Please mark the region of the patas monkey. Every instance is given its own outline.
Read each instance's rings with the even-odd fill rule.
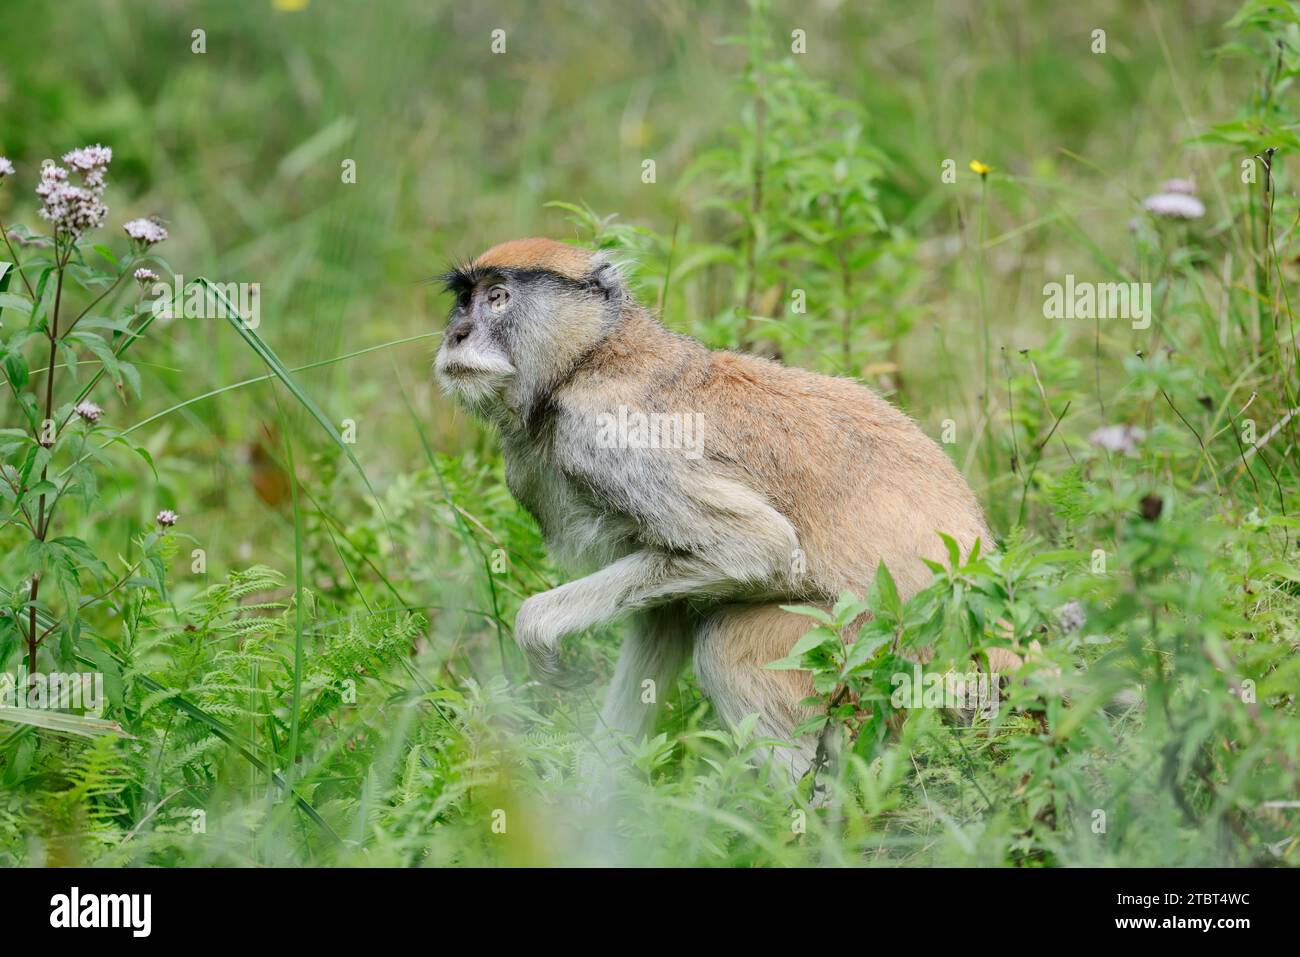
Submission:
[[[758,712],[762,733],[785,741],[806,716],[799,702],[812,692],[807,673],[764,669],[808,630],[808,619],[781,610],[779,604],[831,601],[846,588],[863,595],[883,560],[905,600],[931,577],[921,559],[944,560],[943,531],[964,550],[993,543],[975,496],[946,455],[907,416],[862,385],[703,345],[666,329],[631,297],[617,267],[599,252],[536,237],[502,243],[444,277],[456,300],[435,366],[443,388],[500,430],[509,488],[538,522],[552,550],[588,574],[523,602],[515,623],[515,638],[540,676],[555,675],[559,642],[567,636],[635,612],[636,626],[622,649],[601,715],[604,727],[637,737],[652,726],[656,696],[668,693],[691,651],[701,686],[727,722]],[[797,778],[809,767],[817,742],[804,738],[780,755]]]

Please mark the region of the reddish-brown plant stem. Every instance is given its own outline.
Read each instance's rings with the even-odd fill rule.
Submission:
[[[57,259],[57,276],[54,306],[47,332],[50,348],[46,385],[44,417],[36,430],[36,440],[41,443],[42,433],[52,421],[54,374],[57,355],[59,317],[65,269],[70,253],[70,248],[61,261]],[[28,661],[29,680],[36,680],[38,647],[43,637],[37,635],[37,603],[40,581],[40,572],[36,571],[32,576],[29,598]],[[38,500],[38,515],[35,530],[37,540],[43,542],[48,532],[50,516],[46,516],[46,496],[43,491]],[[41,482],[46,482],[48,474],[48,460],[42,468]]]

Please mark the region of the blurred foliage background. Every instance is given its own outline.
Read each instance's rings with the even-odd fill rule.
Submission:
[[[168,257],[184,275],[262,283],[264,336],[294,366],[441,327],[446,304],[425,278],[505,237],[533,234],[580,238],[550,201],[567,200],[660,232],[719,233],[712,182],[686,179],[701,155],[725,143],[752,104],[741,84],[749,17],[744,5],[648,4],[622,10],[599,4],[455,6],[390,4],[364,16],[342,4],[69,3],[56,10],[18,0],[5,6],[0,96],[6,156],[30,169],[83,141],[113,145],[116,214],[162,214],[172,226]],[[1215,57],[1232,4],[1060,6],[1010,2],[994,4],[797,4],[774,7],[769,25],[774,45],[799,28],[810,38],[799,68],[863,109],[864,139],[889,163],[877,186],[883,218],[917,239],[924,278],[863,319],[887,321],[892,310],[914,316],[915,354],[929,366],[937,337],[949,335],[951,353],[977,320],[977,295],[965,247],[980,197],[968,160],[981,158],[1016,180],[989,203],[988,306],[1000,346],[1038,347],[1057,330],[1038,314],[1041,282],[1091,258],[1090,241],[1121,258],[1138,198],[1171,176],[1215,176],[1214,160],[1188,140],[1234,112],[1253,79],[1241,62]],[[191,504],[187,524],[218,564],[264,554],[285,536],[250,534],[272,521],[233,457],[215,454],[258,442],[269,415],[266,389],[250,389],[158,423],[172,497]],[[305,380],[337,416],[357,420],[360,448],[376,470],[401,471],[418,447],[410,427],[391,427],[391,370],[396,362],[439,450],[456,451],[478,433],[436,395],[427,370],[436,339],[312,372]],[[254,357],[217,323],[176,326],[147,358],[159,366],[150,402],[160,408],[260,372]],[[944,374],[917,391],[930,405],[912,412],[958,418],[975,382]],[[3,196],[8,221],[32,216],[31,192],[11,190]],[[956,188],[940,180],[940,163],[951,157],[960,171]],[[1108,29],[1106,55],[1090,53],[1092,29]],[[506,30],[507,54],[490,53],[492,30]],[[340,163],[356,160],[356,185],[341,183]],[[644,158],[657,161],[657,184],[640,180]],[[206,54],[191,52],[196,28],[206,31]]]
[[[140,593],[87,610],[86,637],[119,656],[112,713],[136,738],[64,738],[20,727],[5,740],[4,858],[33,863],[545,863],[576,860],[675,863],[1237,863],[1296,859],[1296,813],[1260,805],[1295,797],[1295,538],[1295,354],[1287,289],[1294,273],[1294,70],[1300,58],[1295,7],[1261,2],[879,2],[450,4],[431,2],[9,0],[0,11],[0,150],[20,171],[0,193],[3,222],[38,226],[31,188],[42,160],[87,143],[111,145],[109,242],[123,219],[159,214],[172,234],[161,253],[177,274],[261,285],[261,336],[339,427],[348,419],[383,513],[315,422],[269,380],[260,359],[221,320],[179,320],[156,329],[133,352],[144,394],[100,394],[107,416],[151,453],[158,475],[136,459],[100,474],[98,504],[69,515],[69,524],[111,564],[164,506],[182,514],[167,599]],[[588,713],[616,644],[604,635],[578,651],[593,690],[566,694],[528,685],[508,633],[519,598],[564,578],[504,489],[493,436],[438,395],[429,370],[449,302],[430,277],[493,242],[539,234],[626,249],[642,296],[676,330],[872,384],[940,437],[977,490],[1008,553],[1058,557],[1032,615],[1000,566],[970,570],[1024,633],[1059,632],[1051,606],[1080,600],[1118,643],[1132,623],[1130,658],[1156,657],[1156,674],[1129,669],[1108,685],[1049,690],[978,743],[927,715],[895,742],[875,740],[843,777],[844,805],[793,834],[789,799],[773,796],[744,759],[756,744],[721,727],[687,677],[601,841],[584,843],[565,802]],[[1043,318],[1043,286],[1072,274],[1095,281],[1152,281],[1158,306],[1151,329]],[[1187,680],[1165,725],[1129,716],[1136,745],[1094,762],[1130,725],[1062,716],[1126,687]],[[310,710],[300,752],[286,757],[284,702],[307,601]],[[1141,206],[1169,178],[1193,179],[1207,212],[1192,222],[1163,222]],[[1100,455],[1089,434],[1113,423],[1140,427],[1150,440],[1136,457]],[[1086,809],[1113,800],[1135,833],[1106,845],[1088,832]],[[1101,783],[1123,781],[1173,748],[1172,765],[1122,801]],[[177,697],[245,734],[260,768],[203,720],[172,707]],[[1237,417],[1253,394],[1250,417],[1277,436],[1247,461]],[[1124,559],[1127,577],[1084,581],[1094,548]],[[1273,689],[1265,717],[1243,715],[1241,677]],[[1164,501],[1162,533],[1130,529],[1145,495]],[[1238,709],[1196,710],[1207,689],[1236,682]],[[1065,675],[1105,650],[1058,641]],[[285,440],[304,493],[296,534]],[[339,675],[363,676],[360,703],[337,694]],[[1011,736],[1045,747],[1017,765]],[[287,775],[302,802],[289,801],[266,767]],[[493,810],[523,822],[498,836]],[[190,548],[205,549],[206,572],[191,572]],[[305,801],[334,837],[314,834]],[[1254,156],[1273,146],[1271,180]]]

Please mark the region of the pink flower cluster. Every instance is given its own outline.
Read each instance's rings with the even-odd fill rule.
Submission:
[[[87,401],[82,401],[75,406],[73,411],[82,419],[88,423],[93,424],[98,422],[102,416],[103,412],[102,408],[93,402]]]
[[[34,190],[42,202],[41,217],[54,225],[56,232],[63,231],[76,239],[88,230],[101,226],[109,211],[102,198],[106,183],[106,169],[112,158],[112,149],[98,145],[72,150],[63,156],[63,160],[79,177],[81,185],[75,185],[70,179],[69,170],[50,161],[42,165],[40,185]]]
[[[146,246],[150,246],[163,241],[168,238],[168,232],[156,219],[138,219],[125,223],[123,227],[128,236]]]
[[[1195,183],[1187,179],[1172,179],[1162,184],[1159,191],[1143,200],[1143,206],[1147,211],[1157,216],[1176,219],[1197,219],[1205,214],[1205,206],[1196,195]]]

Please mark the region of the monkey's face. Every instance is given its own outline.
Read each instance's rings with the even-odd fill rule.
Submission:
[[[456,298],[435,364],[437,376],[443,389],[473,409],[480,408],[501,395],[515,379],[517,371],[508,346],[511,316],[517,291],[505,276],[487,276],[474,283],[448,284]]]
[[[446,287],[456,298],[435,367],[443,388],[478,414],[491,419],[506,411],[526,415],[568,374],[620,318],[627,293],[617,268],[599,253],[544,239],[526,239],[499,244],[468,264],[457,267],[443,277]]]

